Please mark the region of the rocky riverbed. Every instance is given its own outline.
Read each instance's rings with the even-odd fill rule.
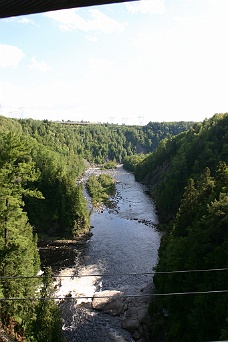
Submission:
[[[59,302],[62,314],[63,326],[64,333],[68,341],[76,341],[80,342],[91,341],[95,342],[118,341],[149,341],[149,324],[148,309],[151,295],[154,286],[150,283],[134,296],[128,295],[121,291],[115,290],[110,290],[98,291],[101,283],[101,277],[95,276],[100,271],[93,267],[88,268],[82,267],[78,273],[73,273],[71,268],[62,270],[55,282],[56,288],[55,296],[59,298]]]
[[[152,285],[149,285],[140,292],[139,297],[126,297],[121,291],[107,291],[95,292],[91,302],[82,302],[78,305],[73,298],[63,301],[60,305],[64,324],[63,325],[64,333],[68,340],[73,341],[73,340],[81,342],[89,341],[98,342],[116,341],[123,342],[138,341],[142,342],[149,341],[149,326],[150,320],[148,314],[148,310]],[[76,331],[74,336],[71,331]]]

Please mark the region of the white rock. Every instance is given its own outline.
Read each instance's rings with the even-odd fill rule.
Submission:
[[[97,310],[101,310],[104,312],[114,316],[120,315],[124,312],[126,307],[125,304],[125,297],[123,296],[123,292],[119,291],[113,291],[105,290],[107,291],[95,292],[94,297],[92,301],[92,307]]]

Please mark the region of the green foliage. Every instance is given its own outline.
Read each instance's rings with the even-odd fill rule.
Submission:
[[[22,133],[22,128],[18,120],[14,119],[7,118],[3,116],[0,115],[0,131],[5,133],[6,132],[11,132],[13,131],[18,133]]]
[[[225,163],[219,163],[215,177],[210,176],[210,171],[208,167],[198,180],[195,187],[191,179],[186,187],[181,204],[173,224],[169,238],[165,237],[166,242],[161,244],[161,248],[159,254],[160,258],[156,270],[161,271],[170,271],[196,269],[228,268],[228,194],[227,190],[228,182],[227,174],[228,168]],[[169,317],[167,327],[167,341],[177,340],[188,341],[217,340],[221,334],[225,334],[227,325],[226,321],[228,306],[228,295],[225,293],[219,294],[206,294],[190,296],[181,296],[167,297],[161,301],[163,306],[169,309]],[[182,274],[156,275],[154,279],[157,290],[162,293],[175,292],[223,290],[227,288],[227,271],[218,272],[197,272]],[[188,335],[184,334],[187,329]],[[175,322],[179,322],[178,327]]]
[[[24,202],[35,201],[45,201],[41,192],[42,188],[40,185],[46,179],[38,167],[36,160],[32,157],[38,148],[36,142],[30,138],[19,133],[11,132],[0,132],[0,238],[0,274],[2,277],[0,285],[0,296],[6,300],[1,302],[1,312],[0,319],[4,324],[8,324],[13,319],[15,322],[17,329],[31,341],[62,341],[61,332],[60,318],[57,307],[52,301],[50,305],[46,304],[41,308],[37,305],[35,301],[16,301],[6,299],[11,297],[22,298],[36,297],[38,287],[40,284],[38,278],[32,278],[32,276],[36,276],[40,268],[40,262],[37,247],[37,237],[34,233],[29,221]],[[38,332],[34,331],[34,322],[39,322],[39,329],[46,329]],[[75,191],[76,186],[69,185],[71,192]],[[19,277],[26,276],[31,278],[22,278],[14,279],[11,277]],[[73,213],[75,221],[78,219],[79,215],[75,218],[75,213]],[[70,192],[69,198],[73,197]],[[74,192],[74,201],[76,196]]]
[[[110,204],[109,199],[109,197],[114,195],[115,193],[115,182],[113,178],[110,175],[106,174],[102,174],[98,176],[94,175],[89,178],[86,185],[87,190],[92,199],[92,203],[95,207],[103,203],[106,204]]]
[[[138,155],[129,156],[125,157],[124,162],[123,160],[123,165],[125,169],[131,172],[135,172],[136,168],[137,165],[142,163],[147,156],[148,155],[140,154],[136,154]]]
[[[103,169],[115,169],[116,167],[116,160],[114,159],[113,161],[109,161],[104,164],[102,168]]]
[[[31,147],[25,136],[19,134],[7,133],[1,133],[0,136],[0,221],[0,275],[7,278],[1,278],[0,291],[0,296],[4,298],[18,297],[26,298],[33,297],[39,283],[36,278],[22,279],[14,279],[6,277],[25,276],[32,276],[36,275],[40,268],[39,255],[37,249],[37,239],[33,232],[31,225],[29,224],[27,215],[24,209],[23,196],[41,196],[40,192],[34,189],[32,185],[38,179],[40,175],[30,157]],[[35,316],[35,304],[28,301],[23,302],[7,300],[1,303],[1,320],[6,324],[12,316],[26,331],[29,322]]]
[[[193,125],[193,122],[157,123],[150,122],[147,126],[122,126],[110,124],[74,124],[70,122],[68,124],[56,123],[45,120],[41,121],[29,119],[21,119],[19,121],[24,132],[35,138],[38,142],[63,155],[67,155],[73,152],[76,156],[80,155],[91,163],[101,164],[114,159],[119,163],[123,162],[126,156],[130,156],[139,153],[147,153],[156,149],[160,141],[165,138],[187,130]]]
[[[57,153],[39,144],[36,149],[33,150],[33,158],[41,173],[40,177],[36,185],[42,193],[45,199],[29,198],[25,201],[28,214],[30,221],[36,228],[38,232],[47,233],[51,235],[76,235],[76,230],[84,230],[89,228],[89,220],[86,203],[82,193],[82,188],[76,184],[76,177],[78,176],[77,165],[71,163],[75,162],[75,159],[72,160]]]
[[[50,268],[46,268],[43,275],[43,282],[41,290],[40,295],[43,299],[39,300],[38,305],[36,305],[36,319],[32,323],[33,341],[44,342],[64,342],[65,340],[62,334],[61,328],[61,324],[60,311],[56,303],[51,298],[54,292],[53,283],[51,277],[52,273]]]

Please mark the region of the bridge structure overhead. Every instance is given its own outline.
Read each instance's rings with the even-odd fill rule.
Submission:
[[[117,3],[127,2],[132,1],[137,1],[135,0],[0,0],[0,18],[5,18],[9,17],[25,15],[38,13],[57,10],[64,9],[74,8],[108,4]]]

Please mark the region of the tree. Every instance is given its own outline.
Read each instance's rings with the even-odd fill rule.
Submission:
[[[198,193],[196,189],[195,190],[194,180],[190,178],[186,187],[185,188],[185,192],[181,201],[180,207],[177,214],[173,230],[174,235],[177,236],[185,236],[187,233],[187,229],[192,223],[195,217],[196,211],[197,211],[198,197]]]
[[[43,281],[42,287],[40,293],[40,299],[36,308],[36,319],[33,321],[32,328],[35,340],[39,342],[64,342],[65,340],[62,334],[61,325],[61,320],[60,311],[57,305],[52,298],[54,291],[52,277],[52,273],[51,268],[46,268],[42,277]]]
[[[39,254],[37,250],[37,240],[29,223],[27,215],[24,211],[24,207],[23,196],[41,196],[40,192],[36,191],[31,185],[39,176],[29,155],[29,144],[25,147],[26,140],[23,136],[10,134],[1,134],[0,142],[1,146],[0,159],[1,163],[0,176],[0,254],[1,261],[0,268],[0,275],[3,277],[1,285],[1,296],[5,298],[18,297],[26,298],[33,297],[39,283],[36,278],[22,279],[14,279],[11,277],[30,276],[35,276],[40,268]],[[28,323],[34,314],[34,305],[26,301],[23,304],[19,301],[8,301],[6,300],[1,309],[2,315],[1,319],[6,323],[12,316],[26,331]]]
[[[227,189],[228,181],[226,164],[220,162],[215,178],[211,176],[207,167],[194,186],[194,181],[190,179],[186,188],[170,234],[163,237],[159,254],[159,261],[155,271],[198,270],[208,270],[228,267],[228,198]],[[160,306],[168,309],[169,313],[168,322],[164,322],[163,318],[159,318],[166,330],[166,341],[182,340],[187,341],[217,340],[222,334],[226,335],[227,323],[228,298],[226,293],[206,294],[187,296],[172,296],[161,299]],[[155,275],[154,280],[157,291],[162,293],[179,292],[185,292],[223,290],[227,288],[227,272],[223,271],[217,272],[192,272]],[[158,335],[154,329],[154,336]]]

